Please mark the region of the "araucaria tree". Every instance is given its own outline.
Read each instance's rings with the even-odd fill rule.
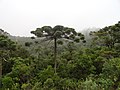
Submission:
[[[84,35],[80,33],[77,33],[75,30],[75,29],[67,27],[65,27],[60,25],[56,25],[56,26],[52,28],[51,26],[44,26],[40,28],[38,28],[34,31],[31,31],[31,33],[38,37],[44,37],[48,40],[54,40],[54,71],[56,74],[57,62],[57,40],[58,40],[62,38],[63,38],[69,41],[78,42],[81,40],[81,41],[85,42],[84,37]]]

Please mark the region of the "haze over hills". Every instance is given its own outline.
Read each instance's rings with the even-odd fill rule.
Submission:
[[[15,37],[13,39],[16,37],[16,39],[21,38],[27,38],[28,36],[14,36],[10,34],[11,33],[4,31],[6,30],[0,29],[0,34],[11,37]],[[81,31],[82,34],[83,32],[83,34],[88,36],[90,31],[97,31],[101,28],[97,28],[93,27],[94,28],[87,28]],[[29,36],[29,37],[30,37],[31,36]]]
[[[14,42],[17,42],[19,44],[23,46],[25,46],[25,44],[26,42],[29,42],[29,43],[34,44],[36,41],[42,44],[43,43],[42,41],[41,38],[38,38],[36,37],[36,39],[31,39],[31,37],[21,37],[21,36],[14,36],[4,30],[0,29],[0,34],[5,35],[5,36],[8,36],[11,40],[13,40]],[[91,38],[90,35],[89,35],[90,31],[98,31],[100,28],[95,28],[94,26],[93,28],[87,28],[81,31],[81,33],[83,33],[85,35],[85,38],[88,43],[90,42]],[[39,46],[37,45],[37,46]],[[42,42],[42,43],[41,42]]]

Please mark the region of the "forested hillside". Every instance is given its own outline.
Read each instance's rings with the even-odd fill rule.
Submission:
[[[33,31],[31,31],[31,34],[35,35],[35,37],[18,37],[14,36],[14,37],[9,34],[4,34],[2,29],[1,28],[0,37],[0,90],[120,90],[120,22],[117,23],[100,29],[96,29],[96,31],[84,32],[85,33],[76,32],[76,30],[72,28],[59,25],[57,25],[53,27],[49,26],[45,26],[37,28]]]

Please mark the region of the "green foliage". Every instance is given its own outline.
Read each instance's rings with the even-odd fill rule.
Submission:
[[[9,40],[7,36],[1,35],[0,36],[0,49],[2,49],[11,50],[12,48],[12,50],[16,48],[14,47],[16,47],[14,41],[13,43],[10,39]]]
[[[60,40],[58,40],[57,43],[61,45],[64,43]]]
[[[42,87],[42,83],[40,82],[36,82],[33,88],[31,89],[34,90],[40,90]]]
[[[71,90],[76,89],[77,86],[75,81],[71,79],[63,79],[62,81],[61,79],[62,85],[63,83],[62,88],[64,90]]]
[[[30,90],[31,88],[31,84],[29,83],[25,84],[27,83],[23,84],[22,83],[21,89],[26,90]]]
[[[31,37],[31,39],[35,39],[35,37]]]
[[[92,38],[89,42],[89,43],[85,41],[85,38],[83,34],[79,33],[78,33],[72,28],[65,27],[58,25],[52,28],[53,27],[48,26],[44,26],[33,31],[31,33],[35,34],[38,37],[44,37],[39,39],[37,37],[36,39],[31,41],[25,40],[27,48],[24,44],[23,47],[12,41],[5,36],[0,35],[0,73],[0,77],[2,82],[0,90],[119,90],[120,88],[120,50],[119,46],[120,46],[119,40],[120,34],[119,29],[120,31],[120,22],[117,23],[117,24],[103,28],[98,31],[92,32],[90,33]],[[73,42],[78,42],[81,41],[86,42],[86,44],[82,43],[75,43]],[[30,40],[35,38],[31,37],[33,38],[29,38]],[[47,42],[46,40],[52,40]],[[60,44],[62,45],[57,45]],[[54,71],[56,70],[57,72]]]
[[[49,90],[50,90],[54,87],[54,83],[52,79],[50,78],[48,78],[44,83],[44,89]]]
[[[39,76],[38,76],[41,82],[44,82],[48,79],[46,78],[50,78],[54,76],[54,69],[50,66],[48,66],[46,70],[45,68],[44,70],[40,72]]]
[[[120,23],[119,22],[116,24],[111,26],[105,27],[96,32],[93,32],[93,35],[97,37],[96,41],[99,42],[100,45],[104,45],[110,48],[113,48],[114,47],[116,43],[120,43]]]
[[[4,80],[5,79],[6,81],[6,77],[10,77],[14,83],[18,83],[19,87],[24,88],[29,88],[29,86],[30,88],[29,83],[26,82],[29,82],[32,75],[31,72],[33,69],[30,65],[30,61],[29,63],[28,59],[16,58],[12,58],[11,58],[13,62],[14,60],[14,66],[13,64],[12,71],[9,73],[5,75],[7,76],[2,79]],[[13,84],[12,87],[17,87],[17,86]],[[4,82],[3,83],[4,85]]]
[[[2,79],[3,88],[10,89],[12,88],[12,86],[14,83],[11,77],[7,77],[7,76]]]
[[[30,45],[33,43],[31,42],[27,42],[26,41],[25,46],[30,47]]]
[[[114,82],[113,87],[118,88],[120,84],[119,85],[120,81],[120,58],[116,58],[112,59],[104,63],[103,68],[103,77],[107,78],[113,81],[111,82]]]
[[[83,82],[81,84],[79,87],[80,89],[85,90],[100,90],[99,86],[96,84],[96,82],[91,79],[85,78],[87,79]]]
[[[54,40],[54,71],[56,74],[57,64],[57,42],[60,44],[62,44],[62,41],[58,41],[58,39],[64,38],[65,39],[71,40],[75,42],[79,42],[81,40],[79,39],[84,40],[84,35],[81,34],[76,32],[73,28],[70,28],[59,25],[56,25],[56,26],[52,28],[51,26],[44,26],[40,28],[38,28],[34,31],[32,31],[30,32],[38,37],[46,37],[48,41],[49,39]]]

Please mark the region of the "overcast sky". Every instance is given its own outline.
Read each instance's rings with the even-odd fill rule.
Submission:
[[[84,29],[85,28],[94,27],[101,28],[105,26],[110,25],[117,23],[120,19],[120,0],[0,0],[0,28],[6,31],[12,35],[21,36],[31,36],[30,31],[34,30],[39,27],[41,27],[47,25],[53,26],[57,25],[61,25],[74,28],[77,30],[75,31],[80,31]]]

